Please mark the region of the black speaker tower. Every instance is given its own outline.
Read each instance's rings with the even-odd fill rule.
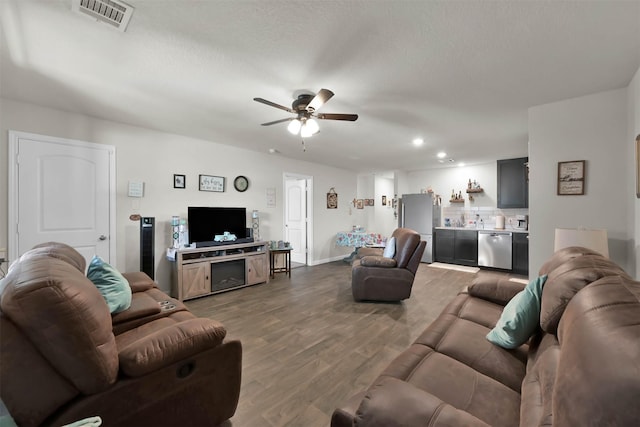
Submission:
[[[154,233],[155,217],[142,217],[140,221],[140,270],[148,275],[152,279],[154,279]]]

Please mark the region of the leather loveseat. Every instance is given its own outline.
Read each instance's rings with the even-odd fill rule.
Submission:
[[[540,275],[547,275],[542,294],[538,329],[526,343],[510,351],[491,343],[485,337],[498,321],[506,303],[522,289],[523,285],[507,280],[481,276],[465,291],[459,294],[421,335],[382,372],[369,388],[354,396],[333,412],[332,427],[361,426],[395,427],[428,426],[569,426],[640,426],[640,282],[635,281],[613,262],[590,250],[574,247],[560,250],[541,268]]]
[[[215,426],[230,418],[235,412],[239,398],[242,351],[240,341],[225,341],[226,329],[219,322],[194,316],[183,304],[162,292],[145,273],[124,273],[132,291],[131,306],[125,311],[112,315],[101,293],[85,275],[85,259],[76,251],[63,243],[42,244],[27,252],[12,265],[6,277],[0,283],[1,298],[0,327],[0,397],[18,426],[60,426],[99,415],[105,426]]]

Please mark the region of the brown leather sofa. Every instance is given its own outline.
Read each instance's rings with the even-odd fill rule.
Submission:
[[[85,260],[76,250],[63,244],[53,243],[39,246],[26,253],[15,263],[0,284],[1,298],[0,327],[0,397],[18,426],[59,426],[98,415],[105,426],[216,426],[233,416],[237,407],[240,388],[242,349],[239,341],[225,341],[226,329],[219,322],[194,316],[183,304],[163,293],[147,275],[141,272],[124,274],[132,289],[132,302],[129,309],[112,316],[102,295],[84,273]]]
[[[409,298],[417,269],[426,246],[426,242],[421,241],[419,233],[407,228],[397,228],[390,237],[395,237],[395,254],[393,258],[383,258],[381,249],[375,248],[363,248],[359,250],[359,257],[352,263],[352,292],[354,300],[397,301]]]
[[[402,353],[387,367],[368,389],[353,397],[334,412],[331,423],[333,427],[360,426],[395,427],[436,426],[634,426],[640,424],[640,282],[635,281],[613,262],[590,250],[573,247],[559,251],[541,268],[540,275],[549,275],[542,291],[539,328],[527,343],[513,350],[507,350],[490,343],[485,337],[500,317],[503,307],[523,286],[511,281],[489,278],[479,279],[452,301],[435,321]]]

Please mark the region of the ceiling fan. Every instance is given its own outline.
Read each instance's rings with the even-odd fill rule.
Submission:
[[[301,94],[293,102],[291,108],[286,107],[261,98],[254,98],[255,101],[295,114],[297,116],[264,123],[261,126],[269,126],[275,124],[286,122],[290,122],[287,129],[291,133],[295,135],[299,133],[302,138],[309,137],[319,132],[319,125],[315,119],[319,119],[351,121],[355,121],[359,118],[357,114],[317,113],[316,111],[335,94],[327,89],[321,89],[316,95],[310,94]]]

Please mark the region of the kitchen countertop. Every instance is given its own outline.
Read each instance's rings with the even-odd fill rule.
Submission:
[[[434,229],[439,230],[456,230],[475,231],[479,231],[502,232],[525,233],[529,234],[528,230],[508,228],[502,229],[487,228],[461,227],[434,227]]]

